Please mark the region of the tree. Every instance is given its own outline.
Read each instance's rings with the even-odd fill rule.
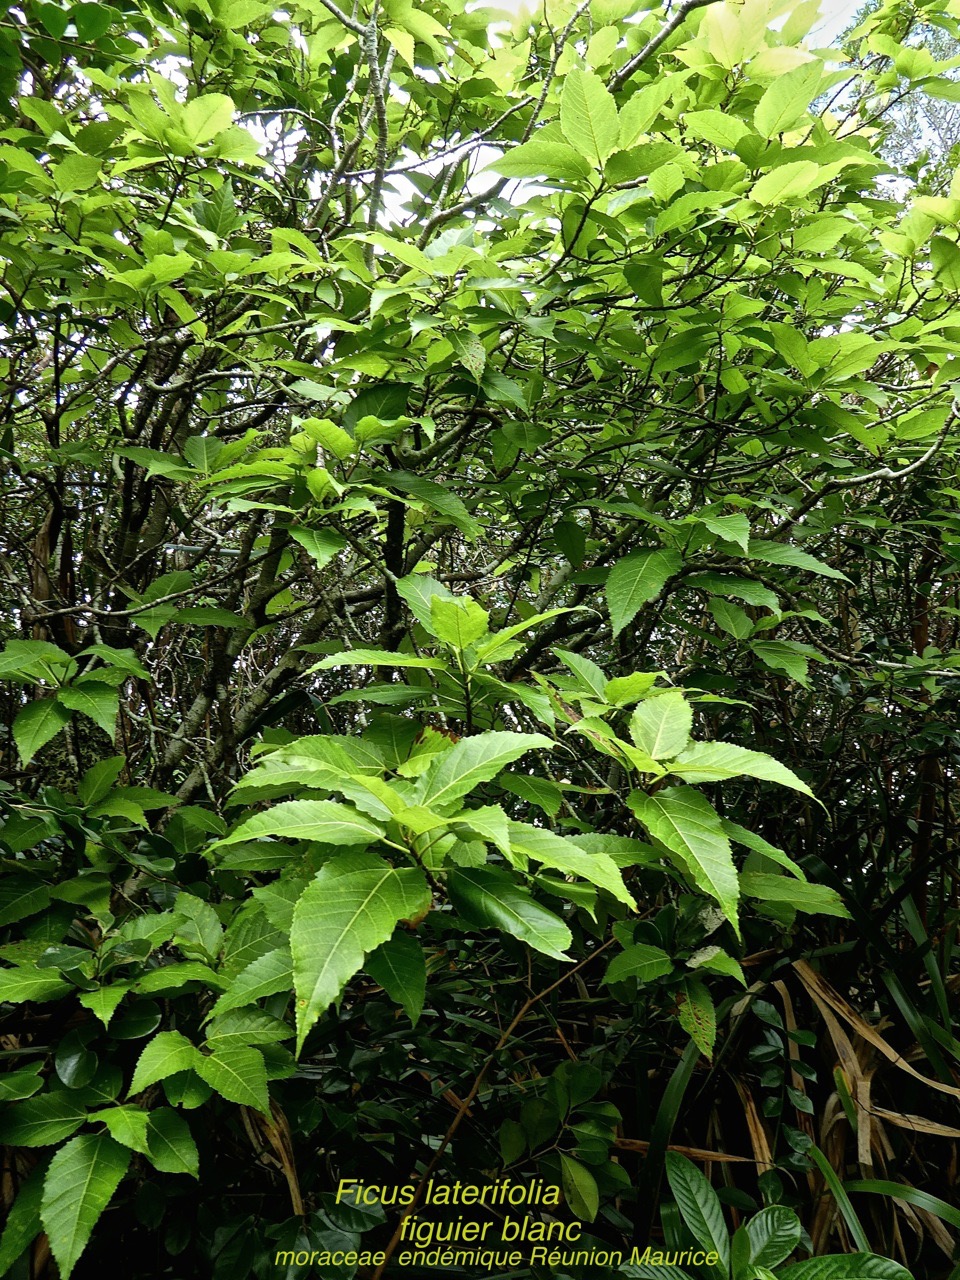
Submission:
[[[196,0],[188,6],[23,5],[4,20],[5,393],[2,566],[10,607],[0,669],[8,718],[0,912],[11,1106],[0,1122],[18,1183],[0,1254],[10,1267],[42,1231],[63,1276],[122,1256],[216,1275],[275,1275],[281,1254],[357,1252],[342,1274],[381,1276],[403,1244],[395,1209],[340,1194],[342,1185],[448,1182],[491,1186],[500,1173],[563,1188],[561,1216],[609,1251],[656,1240],[713,1245],[745,1277],[796,1255],[802,1218],[815,1253],[855,1250],[830,1276],[935,1274],[958,1218],[926,1178],[916,1139],[956,1142],[954,746],[957,246],[958,199],[898,193],[877,133],[891,90],[952,95],[949,67],[913,57],[899,6],[885,3],[863,26],[851,68],[804,47],[811,6],[689,2],[666,14],[611,0],[552,5],[521,21],[449,0],[355,8]],[[677,1152],[731,1157],[727,1204],[765,1206],[741,1230]],[[953,17],[931,5],[915,16],[955,35]],[[797,1262],[783,1276],[829,1273]]]

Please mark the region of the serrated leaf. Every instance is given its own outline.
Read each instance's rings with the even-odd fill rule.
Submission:
[[[742,871],[740,878],[741,891],[743,895],[764,901],[775,902],[787,902],[799,911],[812,914],[822,914],[849,919],[850,913],[836,892],[827,886],[798,881],[791,877],[752,871]]]
[[[53,1157],[45,1177],[40,1215],[53,1254],[64,1280],[68,1280],[91,1235],[98,1220],[114,1194],[130,1163],[131,1152],[108,1135],[80,1135],[73,1139]]]
[[[152,1084],[181,1071],[195,1068],[199,1054],[195,1046],[180,1033],[172,1030],[158,1033],[145,1047],[139,1058],[129,1090],[131,1096],[141,1092]]]
[[[562,181],[575,181],[589,176],[593,168],[577,149],[565,143],[546,141],[535,138],[512,149],[487,167],[508,178],[533,178],[540,177]]]
[[[633,910],[636,905],[632,895],[623,882],[622,874],[609,856],[601,852],[586,852],[573,842],[547,829],[513,821],[509,826],[511,849],[526,854],[544,865],[581,878],[603,889]]]
[[[41,1160],[20,1187],[13,1204],[8,1209],[0,1243],[0,1276],[4,1276],[42,1230],[40,1214],[44,1180],[47,1168],[46,1160]]]
[[[568,142],[599,168],[619,145],[619,121],[615,100],[600,77],[594,73],[574,68],[565,77],[560,96],[560,122],[563,133]]]
[[[417,783],[416,799],[418,803],[440,810],[465,796],[483,783],[491,780],[506,766],[514,762],[533,748],[553,748],[552,740],[540,734],[523,734],[501,731],[491,731],[463,739],[439,756]]]
[[[209,1056],[198,1053],[194,1066],[195,1071],[207,1084],[228,1101],[252,1107],[266,1115],[270,1115],[270,1107],[265,1065],[263,1055],[253,1047],[225,1045]]]
[[[775,79],[763,94],[754,112],[754,124],[763,137],[770,139],[781,133],[798,125],[806,114],[807,108],[816,95],[822,77],[823,65],[816,59],[796,67]]]
[[[71,984],[63,980],[56,972],[50,973],[39,972],[33,968],[7,968],[0,970],[0,1002],[21,1003],[27,1001],[44,1001],[59,998],[75,989]]]
[[[164,1173],[183,1173],[197,1178],[199,1169],[199,1157],[196,1145],[187,1122],[173,1110],[166,1108],[159,1108],[149,1113],[147,1128],[148,1155],[155,1168]]]
[[[38,751],[58,733],[70,719],[69,711],[57,701],[49,697],[44,697],[30,703],[19,711],[13,723],[13,734],[22,763],[25,767]]]
[[[634,552],[617,562],[610,571],[605,590],[614,637],[618,635],[634,618],[642,605],[654,599],[660,594],[670,577],[679,570],[681,563],[679,555],[673,550],[652,550]]]
[[[250,962],[232,980],[229,988],[213,1007],[212,1016],[219,1017],[230,1011],[253,1003],[257,1000],[285,990],[293,991],[293,975],[292,958],[288,946],[283,946],[272,950]]]
[[[294,908],[291,941],[297,1009],[297,1050],[298,1054],[309,1031],[363,964],[366,955],[387,940],[400,920],[416,917],[428,908],[431,894],[421,871],[411,867],[395,868],[374,854],[347,853],[329,861],[306,887]]]
[[[768,755],[729,743],[719,742],[699,742],[691,745],[671,762],[669,771],[692,783],[716,781],[739,776],[746,776],[777,783],[815,799],[809,787],[787,767]]]
[[[326,800],[293,800],[276,805],[264,812],[255,814],[241,823],[236,829],[210,847],[217,849],[236,843],[264,837],[279,837],[333,845],[368,845],[383,836],[385,830],[353,808],[337,802]]]
[[[702,794],[687,786],[669,788],[650,796],[634,791],[627,801],[652,836],[681,859],[681,866],[699,888],[717,900],[738,933],[737,905],[739,897],[739,882],[730,844],[717,813]]]
[[[87,1113],[86,1107],[67,1091],[54,1093],[47,1093],[18,1102],[0,1117],[0,1142],[13,1146],[35,1147],[57,1143],[70,1136],[84,1123]]]
[[[692,708],[680,691],[669,691],[646,700],[637,707],[630,720],[630,734],[637,747],[655,760],[666,760],[678,755],[688,745],[692,726]]]
[[[90,1122],[104,1122],[111,1137],[120,1144],[142,1154],[147,1154],[147,1125],[148,1113],[139,1107],[128,1105],[110,1108],[90,1114]]]

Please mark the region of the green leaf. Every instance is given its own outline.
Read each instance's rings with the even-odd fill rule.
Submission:
[[[707,1059],[712,1059],[716,1036],[716,1011],[708,988],[701,980],[689,978],[684,980],[682,994],[678,997],[677,1012],[679,1023]]]
[[[835,890],[826,886],[797,881],[791,877],[744,870],[740,877],[741,893],[746,896],[769,902],[785,902],[791,904],[796,910],[812,914],[822,914],[849,919],[850,913]]]
[[[92,681],[86,681],[81,684],[62,687],[58,693],[58,701],[70,710],[80,713],[95,721],[112,740],[116,731],[116,720],[118,712],[118,695],[116,689],[108,685]]]
[[[635,944],[628,947],[609,964],[603,979],[603,983],[614,983],[630,978],[636,978],[639,983],[645,984],[671,972],[673,968],[673,962],[668,954],[660,948],[645,944]]]
[[[849,582],[847,575],[794,546],[755,539],[751,539],[749,545],[749,555],[751,559],[756,559],[767,563],[802,569],[824,576]]]
[[[669,691],[647,699],[637,707],[630,721],[630,734],[636,746],[656,760],[672,759],[688,745],[692,727],[692,708],[679,691]]]
[[[348,980],[362,967],[366,955],[390,938],[398,921],[419,916],[430,906],[430,892],[421,872],[411,867],[396,869],[372,854],[350,853],[331,859],[308,885],[294,908],[291,941],[297,1009],[297,1050],[298,1054],[312,1026],[339,995]]]
[[[198,1053],[194,1066],[195,1071],[207,1084],[228,1101],[251,1107],[267,1115],[271,1114],[264,1059],[262,1054],[254,1047],[226,1045],[208,1056]]]
[[[673,550],[637,551],[618,561],[610,571],[605,590],[614,637],[618,635],[634,618],[642,605],[658,597],[670,578],[679,570],[681,562],[679,555]]]
[[[279,837],[331,845],[368,845],[383,836],[384,830],[351,807],[330,800],[293,800],[276,805],[264,812],[255,814],[244,821],[227,836],[215,843],[212,848],[217,849],[243,841],[267,837]]]
[[[742,514],[718,515],[699,513],[696,518],[698,522],[704,525],[710,531],[726,541],[733,542],[740,546],[745,555],[748,550],[750,534],[750,524],[746,516]]]
[[[463,739],[437,757],[417,784],[416,799],[418,803],[439,810],[461,799],[480,785],[491,780],[507,765],[512,763],[534,748],[551,749],[554,743],[542,734],[525,734],[497,731],[491,731]]]
[[[328,563],[347,545],[343,536],[332,530],[324,529],[318,530],[296,527],[290,527],[289,532],[291,537],[305,549],[320,569]]]
[[[569,874],[578,876],[603,889],[633,910],[635,906],[634,898],[623,882],[622,874],[609,856],[601,852],[587,852],[580,848],[571,840],[558,835],[548,829],[512,821],[509,826],[511,848],[514,852],[527,854],[543,864]]]
[[[563,133],[568,142],[599,168],[619,145],[619,122],[615,100],[600,77],[594,73],[573,68],[565,77],[560,96],[560,122]]]
[[[628,803],[652,836],[680,858],[682,867],[700,889],[715,898],[738,933],[737,905],[739,896],[739,882],[730,844],[716,812],[704,796],[689,786],[670,787],[651,796],[638,792],[631,793]]]
[[[199,1157],[196,1145],[187,1122],[173,1110],[166,1108],[159,1108],[148,1113],[147,1137],[149,1157],[155,1168],[164,1173],[183,1173],[198,1178],[199,1166]]]
[[[145,1047],[139,1058],[129,1090],[130,1096],[140,1093],[152,1084],[181,1071],[195,1068],[199,1054],[195,1046],[179,1032],[171,1030],[158,1033]]]
[[[345,651],[325,657],[310,670],[325,670],[345,666],[363,665],[376,666],[391,666],[399,668],[414,669],[445,670],[447,665],[442,659],[376,649],[359,648]]]
[[[462,651],[486,634],[488,629],[490,615],[479,605],[468,597],[448,600],[435,596],[431,600],[431,619],[434,634],[442,641]]]
[[[914,1280],[912,1273],[892,1260],[868,1253],[863,1252],[841,1256],[836,1255],[814,1258],[790,1266],[778,1273],[778,1280]]]
[[[192,145],[199,146],[209,141],[232,124],[234,109],[234,102],[225,95],[214,93],[195,98],[183,107],[182,122],[182,130]]]
[[[112,1138],[122,1145],[142,1154],[146,1154],[148,1150],[147,1141],[147,1127],[148,1113],[137,1106],[128,1105],[111,1108],[93,1113],[89,1117],[91,1122],[99,1121],[104,1123]]]
[[[700,1247],[713,1249],[719,1256],[719,1270],[725,1277],[728,1273],[730,1260],[729,1237],[720,1202],[712,1186],[691,1161],[675,1152],[667,1151],[665,1158],[665,1166],[670,1186],[685,1223]]]
[[[693,744],[674,759],[669,766],[671,772],[692,783],[716,781],[739,776],[746,776],[777,783],[815,799],[808,785],[789,769],[768,755],[732,744],[720,742],[699,742]]]
[[[292,958],[288,947],[284,946],[272,950],[250,962],[233,978],[227,991],[219,998],[212,1011],[213,1016],[220,1017],[229,1011],[252,1004],[257,1000],[285,990],[293,991],[293,973]]]
[[[5,1275],[43,1229],[40,1214],[44,1180],[46,1175],[47,1161],[41,1160],[22,1184],[12,1205],[8,1209],[0,1243],[0,1276]]]
[[[567,1206],[574,1216],[584,1221],[593,1222],[599,1209],[599,1190],[595,1179],[590,1171],[584,1165],[561,1152],[560,1156],[562,1185]]]
[[[708,608],[718,625],[725,631],[737,639],[745,639],[751,634],[754,625],[752,620],[744,610],[728,601],[720,598],[711,598],[708,602]]]
[[[508,151],[504,156],[486,166],[509,178],[532,178],[541,177],[567,182],[575,182],[590,175],[592,171],[591,163],[575,148],[564,143],[540,140],[535,138]]]
[[[448,488],[428,478],[404,471],[393,471],[382,477],[383,484],[395,489],[432,508],[463,532],[468,539],[474,540],[480,533],[480,524],[469,512],[461,499]]]
[[[538,951],[555,959],[568,962],[570,958],[564,953],[572,940],[569,929],[558,917],[541,906],[506,872],[489,868],[472,868],[451,871],[447,878],[447,888],[452,904],[469,925],[480,928],[496,928],[526,943]]]
[[[114,1194],[130,1163],[131,1152],[107,1135],[82,1135],[73,1139],[53,1157],[45,1177],[41,1207],[41,1219],[63,1279],[68,1280],[91,1235],[95,1225]]]
[[[39,972],[32,968],[9,968],[0,970],[0,1002],[21,1003],[27,1001],[45,1001],[60,998],[74,989],[71,984],[65,981],[56,973]]]
[[[754,124],[762,136],[769,139],[797,126],[805,117],[807,108],[817,93],[822,76],[823,66],[817,59],[798,66],[774,79],[762,96],[754,112]]]
[[[6,926],[26,918],[46,908],[50,901],[50,893],[47,885],[32,876],[13,874],[8,872],[0,883],[0,926]]]
[[[367,956],[363,968],[387,993],[390,997],[404,1008],[412,1024],[416,1026],[422,1010],[426,991],[426,966],[422,947],[412,935],[399,930],[388,940]]]
[[[778,205],[790,200],[800,198],[808,194],[824,181],[821,171],[821,167],[812,161],[806,160],[786,163],[765,174],[754,184],[749,193],[751,199],[764,206]]]
[[[38,1074],[43,1065],[42,1059],[32,1064],[0,1075],[0,1101],[10,1101],[26,1099],[39,1091],[43,1085],[43,1081]]]
[[[750,1244],[752,1265],[773,1268],[786,1259],[800,1243],[802,1232],[801,1225],[794,1210],[775,1204],[765,1208],[745,1222],[745,1230]]]
[[[0,1141],[10,1146],[36,1147],[58,1143],[72,1134],[85,1122],[87,1110],[69,1091],[47,1093],[20,1101],[6,1111],[0,1120]]]
[[[30,703],[19,711],[13,723],[13,734],[22,763],[25,767],[38,751],[60,731],[70,719],[68,710],[52,698],[44,697]]]

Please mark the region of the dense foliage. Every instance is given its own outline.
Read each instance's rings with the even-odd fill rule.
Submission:
[[[887,136],[911,101],[960,102],[948,48],[960,36],[957,1],[887,0],[865,16],[839,53],[809,41],[816,0],[690,0],[662,13],[622,0],[549,1],[529,19],[448,0],[382,0],[345,11],[332,0],[117,0],[116,5],[25,0],[0,20],[3,391],[0,877],[0,1139],[5,1146],[0,1274],[258,1277],[307,1273],[277,1252],[358,1250],[359,1261],[317,1274],[380,1277],[398,1256],[397,1209],[336,1199],[345,1178],[386,1186],[538,1180],[564,1191],[556,1216],[605,1249],[711,1245],[720,1261],[686,1269],[636,1261],[606,1275],[818,1280],[955,1276],[960,1078],[956,781],[960,179],[894,168]],[[537,1262],[516,1275],[581,1275]]]

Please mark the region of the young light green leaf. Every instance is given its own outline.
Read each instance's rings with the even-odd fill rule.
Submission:
[[[74,1138],[53,1157],[45,1177],[40,1212],[41,1220],[63,1280],[68,1280],[93,1231],[95,1225],[111,1199],[128,1168],[132,1152],[105,1134],[86,1134]]]
[[[89,1118],[91,1122],[102,1122],[106,1127],[111,1137],[120,1144],[142,1154],[148,1154],[147,1127],[148,1113],[139,1107],[131,1105],[113,1107],[92,1113]]]
[[[193,145],[198,146],[213,139],[216,135],[229,127],[233,120],[234,105],[231,99],[225,95],[215,93],[204,95],[194,99],[183,108],[182,125],[183,132]]]
[[[619,125],[617,109],[614,99],[601,78],[595,73],[574,68],[565,77],[560,97],[560,122],[563,133],[569,143],[599,168],[619,145]]]
[[[236,829],[210,847],[217,849],[242,841],[266,837],[282,837],[287,839],[306,840],[329,845],[368,845],[384,835],[384,829],[348,806],[330,800],[293,800],[276,805],[264,812],[255,814],[241,823]]]
[[[630,722],[630,733],[636,746],[655,760],[668,760],[678,755],[688,745],[692,726],[692,708],[680,691],[668,691],[641,702],[632,715]]]
[[[441,811],[447,806],[461,799],[481,784],[491,780],[507,765],[512,763],[534,748],[552,749],[553,745],[550,739],[540,734],[526,734],[498,731],[491,731],[460,740],[449,750],[439,755],[418,781],[416,798],[419,803]]]
[[[431,618],[433,633],[442,641],[461,651],[488,633],[489,614],[472,599],[461,597],[450,601],[435,595],[431,600]]]
[[[621,872],[609,856],[601,852],[586,852],[572,841],[556,834],[550,829],[512,821],[509,826],[511,847],[514,852],[526,854],[544,865],[581,878],[605,890],[634,911],[636,905],[633,897],[623,881]]]
[[[19,1003],[27,1001],[45,1001],[59,998],[72,990],[71,984],[63,980],[56,971],[44,972],[31,968],[7,968],[0,970],[0,1002]]]
[[[770,139],[796,126],[803,118],[811,101],[816,95],[822,77],[823,65],[819,60],[814,59],[793,68],[773,81],[762,96],[754,112],[754,124],[763,137]]]
[[[593,167],[576,148],[561,142],[547,141],[535,138],[511,149],[503,156],[490,164],[489,168],[508,178],[543,178],[574,182],[589,176]]]
[[[399,920],[415,918],[428,910],[431,894],[421,871],[411,867],[397,869],[370,853],[348,853],[330,860],[307,887],[295,906],[291,931],[291,946],[297,1005],[297,1050],[298,1054],[310,1029],[364,962],[365,956],[388,939]]]

